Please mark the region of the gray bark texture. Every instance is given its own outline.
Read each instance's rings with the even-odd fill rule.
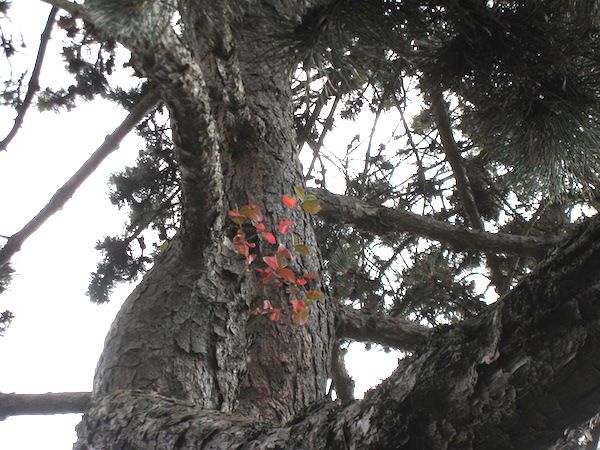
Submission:
[[[261,56],[266,50],[241,34],[234,36],[226,26],[214,40],[194,40],[193,48],[184,45],[182,39],[168,32],[150,48],[132,47],[136,68],[159,86],[171,116],[176,159],[181,171],[184,208],[181,230],[144,279],[127,300],[109,332],[95,378],[94,396],[108,395],[122,389],[146,390],[193,403],[201,407],[279,422],[287,421],[301,409],[324,396],[334,332],[334,312],[327,299],[311,305],[309,324],[302,327],[291,322],[289,293],[283,288],[263,284],[256,273],[248,271],[243,257],[236,252],[231,242],[237,228],[227,218],[227,211],[256,203],[264,213],[266,229],[275,230],[281,218],[287,217],[295,222],[294,232],[305,246],[316,249],[311,218],[303,212],[290,210],[282,204],[281,194],[293,194],[293,187],[303,183],[294,134],[288,71],[266,66]],[[298,273],[319,273],[319,261],[314,251],[312,256],[301,256],[289,266]],[[261,316],[252,316],[251,311],[262,305],[264,298],[284,312],[281,321],[272,322]],[[257,239],[255,250],[259,257],[273,254],[277,247]],[[194,37],[194,15],[190,14],[191,25],[188,40]]]
[[[569,425],[580,423],[593,416],[600,401],[600,362],[597,357],[600,340],[600,286],[597,275],[600,262],[600,220],[591,219],[544,260],[536,271],[500,301],[475,319],[437,331],[414,355],[403,361],[393,375],[359,401],[343,406],[328,401],[317,402],[284,426],[272,426],[266,422],[217,412],[149,392],[127,390],[96,397],[81,426],[79,448],[221,448],[396,449],[543,449],[552,445]]]

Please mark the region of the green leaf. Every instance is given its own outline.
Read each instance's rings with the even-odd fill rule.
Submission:
[[[303,255],[310,255],[310,249],[307,247],[303,245],[297,244],[299,245],[294,245],[294,247],[293,247],[295,251]]]
[[[228,217],[234,222],[240,225],[241,225],[245,222],[246,218],[246,216],[240,213],[240,212],[236,210],[232,210],[228,212]]]
[[[320,291],[316,290],[311,290],[307,292],[306,298],[310,300],[316,300],[320,299],[324,297],[324,293]]]
[[[308,320],[308,310],[305,309],[294,313],[292,318],[293,322],[301,326],[306,324]]]
[[[299,186],[294,186],[294,190],[300,199],[303,200],[305,199],[305,192],[303,188]]]
[[[320,204],[319,204],[317,200],[306,200],[308,201],[303,201],[301,205],[303,209],[307,212],[311,214],[316,214],[322,210],[322,208]]]

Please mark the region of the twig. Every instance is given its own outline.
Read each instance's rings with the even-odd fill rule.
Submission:
[[[111,135],[107,136],[104,142],[69,180],[56,192],[45,207],[19,231],[10,237],[6,243],[0,250],[0,267],[7,263],[14,254],[18,252],[25,241],[31,235],[50,217],[62,208],[86,179],[94,172],[104,159],[118,148],[123,138],[128,135],[140,120],[144,118],[157,103],[160,97],[158,89],[153,89],[142,98],[125,119],[115,130]]]
[[[432,106],[432,110],[445,154],[453,172],[456,182],[456,187],[458,191],[465,215],[471,226],[476,230],[484,230],[483,222],[479,213],[470,184],[466,170],[460,152],[453,135],[447,105],[444,99],[440,88],[436,88],[430,94],[430,98]],[[496,288],[499,295],[503,295],[503,287],[507,284],[504,279],[505,277],[501,271],[499,261],[496,255],[492,253],[485,253],[490,271],[491,282]]]
[[[39,78],[48,43],[51,37],[52,30],[58,11],[58,7],[52,7],[44,30],[41,36],[40,44],[37,55],[32,74],[25,97],[22,104],[17,107],[17,115],[12,128],[5,138],[0,143],[0,151],[5,151],[10,143],[17,134],[23,123],[25,116],[33,101],[35,94],[40,89]]]

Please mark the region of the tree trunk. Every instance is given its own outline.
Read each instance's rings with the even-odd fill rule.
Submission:
[[[145,392],[120,391],[97,399],[84,419],[79,441],[98,448],[225,448],[248,449],[271,448],[352,449],[546,449],[559,439],[567,426],[580,423],[594,415],[600,399],[600,362],[597,357],[600,345],[600,285],[597,280],[600,263],[600,219],[594,219],[585,224],[506,297],[475,319],[439,331],[413,356],[403,361],[393,375],[366,396],[365,400],[345,406],[325,401],[316,404],[288,425],[273,428],[265,423],[200,409],[193,405]]]
[[[316,249],[310,216],[283,206],[281,197],[303,183],[293,131],[291,95],[287,70],[264,63],[268,48],[225,26],[210,39],[194,39],[194,14],[187,17],[192,45],[169,32],[149,48],[132,47],[134,65],[159,87],[171,116],[176,159],[180,169],[184,208],[180,231],[123,306],[108,335],[96,373],[92,405],[79,426],[77,448],[312,448],[436,449],[457,448],[543,448],[558,438],[561,429],[592,416],[600,400],[600,362],[597,357],[600,329],[600,286],[596,280],[600,263],[600,221],[592,221],[577,240],[572,240],[503,300],[476,319],[437,332],[423,349],[402,363],[395,373],[364,400],[343,407],[324,399],[335,333],[334,306],[326,299],[313,303],[307,326],[292,324],[286,288],[263,284],[258,274],[249,270],[231,242],[237,227],[227,220],[227,211],[256,203],[264,213],[267,229],[274,229],[284,216],[296,222],[294,230],[303,245]],[[278,323],[250,314],[267,299],[284,313]],[[319,273],[319,261],[315,252],[291,264],[297,273]],[[272,255],[277,248],[257,238],[254,250],[258,257]]]
[[[328,300],[315,302],[310,308],[310,318],[306,327],[292,323],[287,288],[264,284],[256,272],[248,270],[243,256],[237,253],[231,241],[238,227],[227,219],[227,211],[256,203],[264,214],[266,229],[274,231],[284,216],[294,221],[294,231],[303,245],[316,250],[311,218],[304,212],[293,211],[282,204],[281,194],[292,195],[294,185],[304,185],[293,130],[292,104],[288,73],[266,65],[262,56],[266,50],[251,40],[234,36],[227,30],[221,30],[218,38],[209,47],[196,40],[192,54],[175,35],[168,34],[151,50],[134,50],[136,67],[160,87],[171,116],[176,158],[181,171],[184,208],[181,230],[127,300],[109,332],[95,378],[94,396],[99,397],[125,389],[154,392],[203,407],[279,423],[288,420],[302,408],[324,396],[334,335],[334,312]],[[311,256],[298,257],[290,266],[298,273],[319,273],[319,261],[314,250]],[[251,314],[266,299],[284,312],[277,323]],[[273,255],[277,247],[256,238],[257,265],[263,256]]]

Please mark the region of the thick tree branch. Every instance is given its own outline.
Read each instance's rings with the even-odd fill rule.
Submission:
[[[130,133],[140,120],[144,118],[160,99],[159,91],[155,89],[145,95],[131,111],[125,119],[115,130],[112,134],[107,136],[104,142],[69,180],[56,192],[44,208],[19,231],[10,237],[6,243],[0,250],[0,266],[6,264],[14,254],[20,250],[22,245],[46,220],[63,207],[81,185],[97,168],[104,160],[108,156],[118,148],[122,139]]]
[[[91,399],[91,392],[67,392],[65,393],[28,394],[0,393],[0,420],[5,420],[8,416],[21,415],[81,413],[89,406]]]
[[[467,172],[463,163],[461,154],[453,134],[447,105],[443,97],[441,88],[431,91],[430,98],[432,106],[432,110],[446,157],[452,169],[456,182],[456,186],[463,208],[466,217],[473,229],[483,231],[484,227],[471,187]],[[492,252],[485,252],[486,257],[490,273],[491,280],[499,295],[503,294],[504,289],[509,283],[505,282],[505,277],[502,272],[497,256]]]
[[[542,238],[519,236],[502,233],[492,233],[464,228],[439,221],[432,218],[415,214],[410,212],[372,205],[354,197],[334,194],[322,189],[309,188],[307,192],[317,196],[324,209],[317,216],[330,223],[340,223],[354,226],[362,230],[378,234],[383,234],[393,232],[405,232],[447,244],[458,250],[473,250],[524,256],[540,259],[559,241],[557,237]]]
[[[423,343],[433,330],[410,321],[385,315],[357,310],[349,307],[345,307],[340,310],[339,319],[339,326],[337,332],[338,338],[343,339],[349,339],[364,342],[371,342],[405,351],[414,351],[419,345]]]
[[[360,401],[343,406],[323,401],[287,425],[273,428],[265,423],[195,408],[190,404],[149,393],[121,391],[95,399],[83,420],[86,424],[75,448],[103,447],[109,443],[125,448],[144,448],[148,442],[158,443],[165,448],[242,448],[246,449],[281,448],[352,448],[371,449],[388,448],[391,441],[400,449],[451,448],[492,448],[543,449],[552,445],[569,425],[581,423],[595,414],[600,398],[600,360],[596,357],[600,347],[600,287],[597,281],[600,264],[600,220],[595,218],[583,226],[516,288],[478,317],[437,331],[430,339],[427,346],[402,362],[392,376]]]
[[[58,7],[53,7],[50,13],[44,30],[40,39],[40,43],[34,67],[25,97],[22,104],[17,108],[17,115],[12,128],[4,139],[0,143],[0,151],[5,151],[10,143],[17,134],[23,123],[25,116],[33,101],[35,94],[40,89],[39,78],[48,43],[51,37],[51,33],[55,22],[56,15],[58,11]]]

